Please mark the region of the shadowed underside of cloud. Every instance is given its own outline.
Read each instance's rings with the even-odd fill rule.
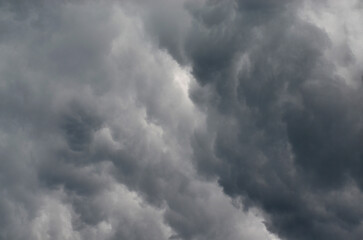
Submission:
[[[278,239],[335,239],[359,239],[363,238],[362,175],[363,115],[360,44],[363,34],[357,25],[363,17],[359,1],[350,0],[343,3],[333,0],[321,2],[276,0],[180,1],[157,0],[153,1],[18,1],[0,1],[0,62],[0,214],[0,239],[184,239],[188,240],[221,239]]]
[[[208,1],[200,6],[188,5],[193,19],[184,44],[184,54],[192,66],[192,73],[200,84],[191,89],[191,96],[194,102],[207,116],[207,127],[196,132],[193,142],[194,158],[200,171],[219,178],[219,182],[227,194],[235,197],[242,196],[246,198],[245,204],[260,207],[268,214],[267,226],[273,232],[287,239],[361,239],[363,234],[361,197],[362,179],[362,145],[363,141],[362,116],[362,90],[359,65],[361,61],[360,52],[353,52],[348,40],[341,40],[343,33],[347,39],[355,26],[349,28],[345,33],[325,31],[313,22],[324,14],[313,17],[314,13],[304,13],[312,3],[306,2],[295,3],[291,1],[243,1]],[[351,0],[349,10],[361,17],[361,12]],[[335,1],[327,1],[321,8],[336,7]],[[348,76],[341,73],[341,69],[349,72]],[[356,34],[355,39],[363,37]]]
[[[361,198],[362,178],[362,103],[361,69],[362,57],[356,43],[362,38],[361,32],[356,28],[363,16],[358,1],[349,1],[343,4],[336,1],[328,1],[318,4],[307,1],[302,2],[286,1],[208,1],[199,4],[189,3],[185,6],[193,17],[185,35],[181,53],[176,54],[175,58],[186,57],[178,62],[190,64],[194,75],[199,84],[193,87],[190,94],[193,101],[207,116],[207,127],[196,131],[192,144],[198,170],[208,176],[217,176],[225,192],[230,196],[246,198],[245,205],[259,206],[268,214],[267,225],[271,231],[287,239],[361,239],[363,235]],[[171,54],[176,53],[176,48],[169,49],[172,44],[163,44],[164,35],[160,35],[161,46],[167,48]],[[347,19],[342,23],[338,20],[343,18]]]

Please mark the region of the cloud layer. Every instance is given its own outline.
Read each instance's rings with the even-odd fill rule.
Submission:
[[[322,2],[277,0],[179,1],[158,0],[154,1],[19,1],[0,1],[0,198],[0,239],[183,239],[187,240],[220,239],[293,239],[361,239],[363,235],[362,178],[363,135],[362,70],[363,55],[360,44],[363,34],[358,25],[363,18],[361,2],[327,0]]]
[[[199,177],[192,164],[193,151],[189,141],[195,130],[204,124],[205,117],[194,105],[188,95],[189,84],[195,81],[187,68],[181,66],[165,51],[160,49],[153,43],[142,18],[138,17],[136,8],[126,3],[92,1],[66,2],[53,1],[45,2],[10,2],[1,4],[1,31],[6,33],[1,40],[1,93],[1,205],[0,239],[217,239],[225,237],[229,239],[273,239],[264,226],[257,210],[246,212],[236,210],[232,203],[215,181],[206,181]]]

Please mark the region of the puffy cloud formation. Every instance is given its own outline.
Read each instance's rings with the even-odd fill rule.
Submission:
[[[164,239],[201,240],[208,239],[249,240],[362,239],[363,235],[363,164],[362,46],[363,31],[359,26],[363,19],[362,4],[359,0],[325,0],[320,2],[285,0],[174,0],[44,1],[0,1],[0,213],[0,239],[101,239],[159,240]]]
[[[257,209],[246,212],[236,208],[215,181],[208,181],[200,177],[192,164],[193,150],[190,141],[196,129],[204,124],[205,116],[195,107],[188,94],[189,85],[195,81],[187,67],[180,66],[165,50],[159,49],[146,29],[146,24],[135,7],[126,2],[81,1],[76,2],[54,1],[10,1],[1,3],[1,32],[0,53],[1,163],[0,239],[132,239],[136,240],[147,239],[275,239],[264,227],[262,215]]]

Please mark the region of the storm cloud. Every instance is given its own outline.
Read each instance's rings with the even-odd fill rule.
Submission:
[[[156,1],[136,0],[20,1],[0,1],[0,157],[0,239],[156,239],[202,240],[207,239],[249,240],[362,239],[363,235],[363,149],[363,125],[362,46],[363,31],[359,27],[363,19],[362,2],[353,0],[337,1],[237,0],[216,1],[210,0]]]

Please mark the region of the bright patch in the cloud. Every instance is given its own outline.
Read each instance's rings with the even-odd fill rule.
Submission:
[[[300,9],[300,17],[304,20],[309,22],[325,31],[331,41],[332,45],[326,53],[326,57],[334,63],[336,68],[337,74],[343,78],[347,83],[356,86],[361,84],[363,73],[362,67],[363,63],[363,47],[362,43],[363,33],[363,28],[361,27],[363,20],[363,6],[360,0],[347,0],[343,1],[337,0],[329,0],[318,3],[315,1],[305,1],[304,7]]]

